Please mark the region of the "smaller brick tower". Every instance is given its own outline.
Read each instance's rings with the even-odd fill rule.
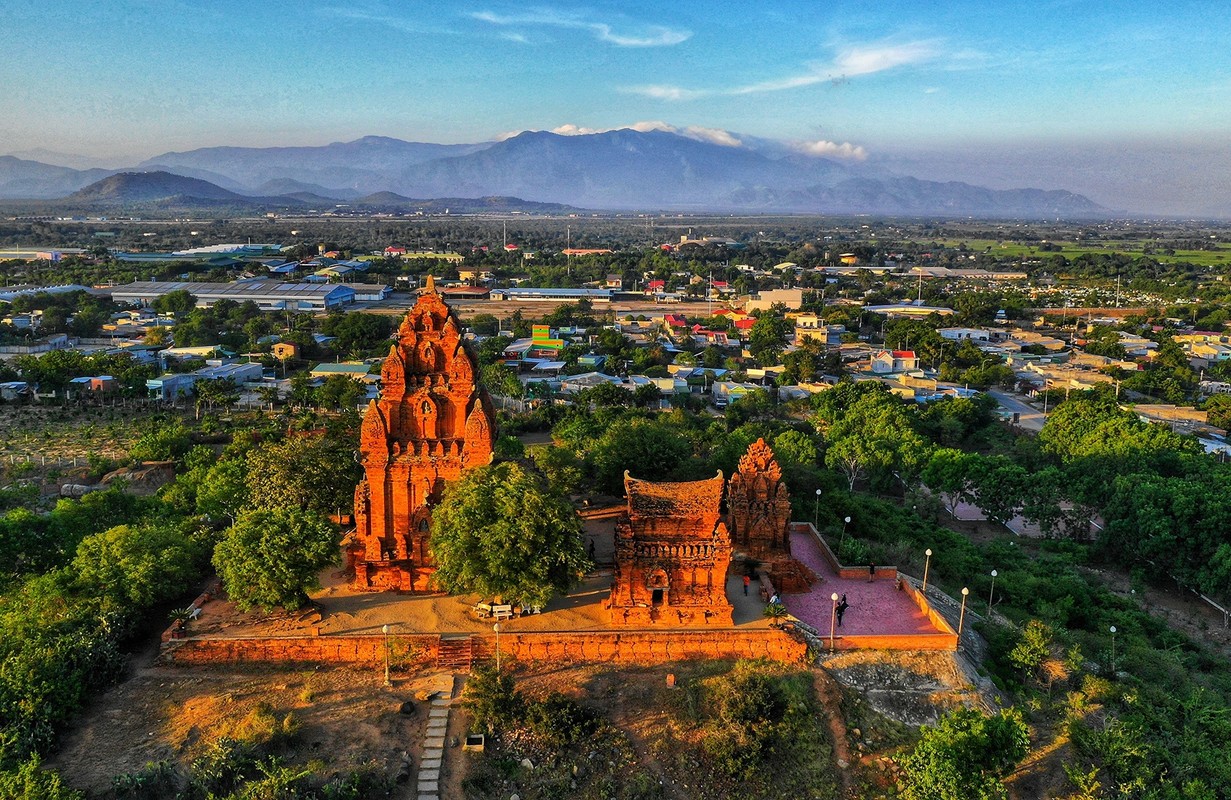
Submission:
[[[731,626],[733,609],[726,596],[726,578],[731,556],[730,537],[720,511],[725,481],[720,473],[708,480],[677,483],[658,483],[633,479],[625,471],[625,485],[629,511],[617,522],[615,534],[615,565],[609,605],[612,625]]]
[[[766,561],[777,555],[789,555],[789,526],[791,515],[789,493],[780,468],[769,445],[762,439],[757,439],[741,458],[728,486],[728,505],[732,542],[735,549],[761,561]]]

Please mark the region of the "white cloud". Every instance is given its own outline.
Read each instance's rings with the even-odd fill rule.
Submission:
[[[649,85],[641,86],[624,87],[619,90],[625,93],[637,94],[656,99],[675,101],[690,100],[708,96],[716,93],[710,90],[693,90],[667,85]]]
[[[678,127],[660,120],[641,121],[628,125],[605,128],[594,128],[568,123],[550,129],[552,133],[569,136],[580,135],[588,135],[607,132],[612,130],[629,129],[641,132],[662,131],[676,134],[688,138],[728,147],[742,147],[744,142],[727,130],[697,126]]]
[[[670,85],[651,85],[624,87],[621,91],[661,100],[684,101],[714,96],[736,96],[788,90],[814,85],[828,81],[839,83],[856,76],[868,75],[901,67],[931,62],[938,58],[942,51],[938,40],[920,40],[911,42],[899,43],[882,42],[853,46],[840,50],[832,61],[826,64],[811,64],[801,73],[749,84],[717,88],[693,89]]]
[[[939,43],[933,39],[897,44],[881,43],[851,47],[839,52],[833,63],[833,70],[842,76],[849,77],[871,74],[903,66],[931,61],[940,54]]]
[[[618,30],[611,24],[590,19],[580,15],[561,12],[543,8],[512,14],[500,14],[490,11],[473,12],[468,15],[475,20],[502,27],[521,26],[546,26],[587,31],[596,39],[623,47],[654,47],[675,45],[684,42],[692,36],[692,32],[685,29],[677,29],[655,24],[645,25],[634,31]]]
[[[867,153],[864,147],[846,142],[840,144],[825,140],[817,140],[792,143],[792,148],[799,152],[812,156],[847,160],[862,161],[867,158]]]

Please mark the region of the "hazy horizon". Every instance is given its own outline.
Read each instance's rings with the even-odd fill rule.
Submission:
[[[490,141],[525,129],[579,132],[661,123],[715,143],[743,147],[748,137],[781,141],[792,149],[849,163],[876,164],[932,180],[960,180],[996,188],[1030,187],[1076,191],[1107,207],[1134,213],[1226,215],[1231,211],[1231,88],[1226,47],[1231,24],[1213,3],[1099,5],[1064,1],[1015,4],[1006,8],[966,1],[928,9],[901,0],[867,8],[859,3],[682,4],[668,7],[637,1],[527,6],[509,3],[286,3],[246,4],[225,0],[204,8],[130,0],[100,4],[71,0],[49,6],[8,2],[0,42],[9,56],[0,65],[0,79],[10,90],[9,111],[0,123],[3,152],[70,166],[126,167],[165,152],[217,146],[307,146],[381,135],[412,141],[463,143]]]

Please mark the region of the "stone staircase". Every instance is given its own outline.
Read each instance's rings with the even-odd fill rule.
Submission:
[[[455,636],[445,636],[441,635],[438,645],[437,668],[455,673],[468,673],[472,666],[474,654],[473,642],[469,635]]]

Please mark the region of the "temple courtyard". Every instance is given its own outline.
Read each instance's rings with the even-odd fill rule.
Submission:
[[[488,599],[474,595],[410,594],[353,590],[347,576],[335,568],[320,574],[322,588],[312,595],[312,607],[298,612],[269,615],[257,611],[242,613],[223,598],[205,604],[199,617],[187,626],[188,637],[235,638],[302,636],[359,636],[380,634],[386,624],[392,634],[491,634],[494,619],[479,617],[474,605]],[[831,593],[846,594],[849,606],[837,635],[891,636],[941,633],[893,579],[841,578],[823,557],[814,533],[791,533],[791,552],[820,578],[810,592],[780,595],[790,615],[828,636],[832,608]],[[610,631],[612,627],[607,607],[612,581],[611,569],[600,569],[588,575],[577,589],[565,596],[555,598],[539,613],[500,620],[501,630],[510,633]],[[733,628],[740,629],[768,628],[773,623],[763,615],[766,603],[760,598],[756,582],[744,596],[742,562],[734,561],[726,580],[726,597],[733,607]],[[587,533],[594,538],[596,558],[600,564],[612,549],[611,532],[590,524]],[[651,625],[644,629],[671,629],[671,625]]]

